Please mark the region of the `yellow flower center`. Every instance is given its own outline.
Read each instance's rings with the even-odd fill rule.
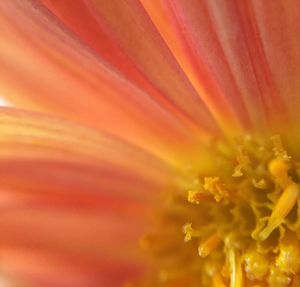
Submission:
[[[178,192],[169,196],[161,215],[162,219],[159,232],[148,236],[143,240],[143,246],[147,248],[156,260],[157,274],[148,286],[206,286],[223,287],[272,286],[277,287],[300,286],[300,224],[299,187],[300,161],[290,155],[283,145],[279,136],[275,136],[265,141],[252,138],[248,136],[240,140],[234,145],[218,143],[212,149],[215,166],[211,174],[196,174],[191,188],[183,192]]]

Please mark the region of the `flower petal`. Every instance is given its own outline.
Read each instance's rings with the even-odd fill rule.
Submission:
[[[230,130],[234,125],[235,117],[231,108],[228,102],[224,97],[221,92],[216,86],[213,79],[204,63],[197,65],[196,57],[188,46],[186,36],[190,28],[185,26],[181,30],[179,21],[173,11],[172,7],[173,3],[168,5],[168,1],[154,1],[140,0],[160,33],[164,39],[169,48],[194,87],[198,94],[206,104],[220,126],[226,130],[228,127],[228,123],[230,123]]]
[[[0,228],[5,235],[0,241],[2,257],[0,263],[1,274],[4,280],[9,282],[6,286],[13,286],[10,281],[20,283],[16,286],[106,286],[110,287],[115,286],[119,286],[123,283],[135,277],[139,273],[143,271],[143,262],[137,259],[134,253],[129,251],[133,248],[128,248],[126,241],[128,237],[123,231],[115,234],[110,231],[117,227],[112,224],[108,232],[111,232],[111,243],[106,245],[92,238],[100,238],[106,230],[101,229],[97,226],[102,224],[101,220],[97,222],[101,217],[95,217],[93,224],[87,220],[87,216],[77,215],[81,217],[85,224],[80,224],[76,218],[76,227],[70,228],[67,221],[73,218],[68,214],[58,213],[59,218],[53,217],[53,212],[51,212],[51,219],[57,220],[53,225],[49,219],[43,212],[13,212],[9,215],[4,212],[4,217],[0,224]],[[128,249],[127,260],[122,257],[112,256],[110,252],[100,254],[103,250],[117,244],[122,245],[124,249]],[[45,228],[47,228],[47,232],[43,232]],[[82,248],[82,245],[89,248]],[[61,233],[61,237],[56,235]],[[36,220],[39,216],[40,220]],[[115,237],[119,237],[117,241]]]
[[[30,113],[17,111],[10,108],[0,108],[0,203],[1,209],[0,228],[2,235],[0,239],[0,248],[3,255],[0,265],[9,280],[9,276],[34,286],[116,286],[114,280],[123,280],[123,274],[119,279],[108,279],[116,266],[123,266],[128,272],[124,277],[131,275],[142,267],[136,246],[138,238],[151,221],[153,204],[158,200],[159,192],[166,189],[172,183],[173,171],[161,161],[135,147],[93,130],[68,123],[64,121]],[[77,285],[72,285],[74,278],[78,278]]]
[[[59,114],[75,120],[79,120],[90,125],[112,133],[163,156],[171,153],[183,147],[187,150],[196,143],[196,138],[203,135],[216,130],[216,126],[209,116],[206,116],[205,109],[197,95],[187,89],[188,83],[173,72],[174,60],[170,60],[173,64],[165,64],[164,57],[168,50],[164,47],[165,54],[156,52],[158,58],[156,62],[161,60],[161,64],[154,63],[154,59],[147,62],[151,68],[151,73],[160,81],[176,99],[186,106],[185,112],[176,112],[142,90],[137,84],[130,82],[126,76],[115,70],[101,55],[97,55],[72,34],[64,29],[45,8],[35,2],[27,1],[5,1],[0,3],[0,26],[1,32],[0,59],[1,65],[0,92],[10,100],[22,107],[28,107],[36,109],[36,105],[49,112]],[[152,39],[152,43],[145,54],[138,60],[142,61],[151,56],[150,52],[152,48],[156,51],[153,41],[159,46],[160,41]],[[113,17],[104,4],[103,10]],[[195,121],[190,119],[194,115],[198,120],[196,126]],[[136,18],[130,18],[131,27]],[[115,19],[108,19],[113,26]],[[160,65],[166,65],[165,72]],[[172,81],[178,82],[179,88]],[[164,102],[174,101],[171,98]]]
[[[299,1],[295,0],[289,1],[261,1],[252,1],[248,3],[247,8],[252,14],[253,20],[256,24],[255,29],[256,29],[257,37],[260,41],[260,45],[265,57],[265,63],[269,68],[270,74],[269,74],[277,94],[282,100],[288,111],[288,115],[291,122],[298,121],[300,104],[299,98],[300,84],[299,80],[300,74],[300,41],[299,37],[300,29],[300,8]],[[285,125],[286,121],[280,124]],[[274,113],[278,112],[275,108]]]
[[[274,121],[279,122],[285,119],[285,107],[284,102],[276,87],[272,77],[273,68],[268,65],[266,51],[262,46],[257,29],[257,19],[253,14],[250,1],[242,2],[236,1],[222,2],[189,0],[191,1],[157,1],[153,2],[141,0],[166,41],[186,73],[190,78],[199,93],[221,125],[227,122],[234,126],[239,122],[246,128],[252,127],[259,129]],[[257,1],[253,1],[256,6],[260,6],[259,13],[265,16],[258,19],[269,17],[272,7],[260,7],[268,5],[259,5]],[[280,3],[274,4],[266,1],[271,6],[280,6]],[[268,35],[277,34],[269,29]],[[267,28],[269,23],[265,22],[262,26]],[[279,49],[280,45],[275,45],[275,49]],[[271,52],[273,47],[269,46]],[[274,22],[278,18],[274,17]]]
[[[204,106],[180,68],[152,23],[149,17],[138,0],[124,1],[113,0],[108,2],[104,0],[80,1],[65,1],[41,0],[44,4],[68,26],[87,43],[92,47],[103,57],[120,71],[164,106],[170,108],[180,116],[179,110],[202,126],[204,123],[208,123],[211,119]]]

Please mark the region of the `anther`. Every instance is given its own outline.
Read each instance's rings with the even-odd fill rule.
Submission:
[[[239,177],[243,176],[243,170],[247,168],[247,167],[250,163],[250,162],[249,158],[245,152],[242,147],[240,147],[237,154],[237,158],[238,165],[236,166],[232,175],[234,177]]]
[[[270,235],[273,230],[279,226],[292,209],[296,202],[299,194],[299,188],[297,184],[295,183],[291,183],[286,187],[275,206],[269,219],[266,227],[260,232],[259,236],[260,240],[265,240]]]
[[[193,229],[191,223],[186,223],[183,227],[182,229],[184,234],[185,234],[185,236],[184,241],[186,242],[190,241],[193,237],[201,237],[202,233],[201,231]]]
[[[188,193],[188,199],[187,197],[188,202],[196,204],[200,204],[202,200],[204,200],[208,199],[209,195],[203,192],[196,190],[189,190]]]
[[[207,256],[214,250],[218,247],[221,242],[221,239],[217,233],[214,233],[205,240],[199,244],[198,250],[199,256],[203,258]]]
[[[273,143],[274,147],[273,146],[273,151],[276,157],[276,158],[281,159],[285,161],[289,161],[291,158],[288,154],[286,150],[283,147],[281,139],[279,135],[274,135],[271,139]]]
[[[223,199],[229,196],[229,193],[224,184],[223,185],[218,177],[205,177],[204,180],[204,184],[203,186],[205,190],[209,192],[213,195],[216,202],[220,202]]]
[[[261,189],[265,189],[267,188],[267,184],[265,180],[266,179],[261,179],[258,181],[254,179],[253,178],[252,183],[255,188]]]

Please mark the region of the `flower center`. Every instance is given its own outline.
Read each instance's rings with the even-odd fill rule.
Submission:
[[[162,215],[161,228],[158,233],[150,235],[143,240],[143,245],[147,247],[157,260],[158,276],[153,286],[211,286],[220,287],[271,286],[277,287],[300,286],[300,214],[299,185],[300,161],[290,155],[284,147],[279,136],[275,136],[265,141],[247,136],[237,141],[235,145],[216,143],[212,149],[214,168],[209,175],[196,174],[191,188],[183,192],[174,193],[167,199]]]

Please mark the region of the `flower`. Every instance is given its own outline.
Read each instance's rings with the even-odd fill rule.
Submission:
[[[0,218],[0,248],[1,276],[4,286],[119,286],[124,283],[128,286],[280,286],[300,286],[299,197],[300,160],[298,126],[300,72],[299,1],[275,1],[121,0],[13,0],[0,2],[0,93],[13,106],[0,108],[0,172],[2,212]]]

